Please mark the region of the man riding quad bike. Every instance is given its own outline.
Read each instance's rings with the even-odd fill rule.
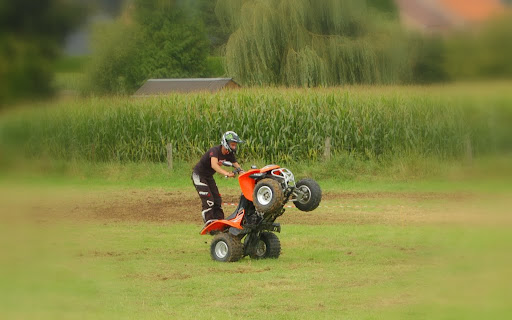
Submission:
[[[234,262],[245,256],[249,256],[254,259],[273,258],[278,258],[281,251],[281,244],[275,232],[280,232],[281,226],[274,221],[285,212],[284,205],[289,201],[294,202],[296,208],[303,211],[312,211],[319,206],[321,199],[321,190],[318,184],[312,179],[303,179],[295,183],[293,172],[275,165],[269,165],[258,170],[254,165],[250,171],[243,172],[237,167],[233,172],[239,175],[239,182],[242,192],[238,206],[232,214],[224,219],[213,219],[206,222],[200,233],[213,235],[210,251],[212,259],[224,262]],[[224,166],[234,166],[230,161],[223,161]]]

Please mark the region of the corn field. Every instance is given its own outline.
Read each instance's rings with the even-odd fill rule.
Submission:
[[[61,159],[87,159],[93,161],[166,161],[166,144],[172,143],[174,160],[193,161],[212,146],[218,144],[222,133],[233,129],[247,142],[240,147],[239,159],[243,160],[257,159],[272,163],[285,163],[308,160],[315,161],[323,159],[325,139],[330,136],[331,156],[343,153],[353,153],[369,158],[405,156],[411,154],[450,158],[464,157],[469,150],[475,154],[510,151],[512,144],[512,95],[470,95],[434,94],[436,90],[410,89],[398,87],[323,89],[251,89],[216,93],[176,94],[167,96],[144,98],[116,97],[102,98],[70,99],[18,110],[4,115],[0,120],[0,153],[21,152],[32,157],[42,156]]]

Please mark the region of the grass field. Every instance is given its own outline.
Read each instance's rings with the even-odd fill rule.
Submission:
[[[309,90],[253,89],[215,94],[182,95],[136,100],[126,97],[86,98],[67,98],[3,111],[0,118],[0,319],[243,319],[512,319],[512,213],[511,101],[510,82],[422,87],[353,87]],[[215,143],[224,126],[236,126],[248,141],[241,149],[240,159],[244,167],[282,160],[297,178],[310,177],[318,181],[323,191],[323,201],[317,210],[306,214],[290,207],[280,219],[282,252],[278,260],[253,261],[247,257],[236,263],[216,263],[209,256],[210,236],[201,236],[200,202],[190,180],[191,169],[204,147]],[[236,180],[216,178],[229,215],[240,194]],[[176,144],[174,170],[167,169],[165,147],[171,138]],[[333,137],[330,161],[323,159],[324,137]],[[242,107],[244,121],[234,117],[220,121]],[[204,130],[210,116],[217,125]],[[273,130],[258,130],[266,125]]]
[[[21,178],[4,173],[0,185],[3,222],[0,227],[2,251],[0,281],[0,317],[5,319],[110,318],[152,319],[156,318],[197,319],[241,318],[304,319],[328,318],[387,319],[405,318],[478,319],[484,318],[507,319],[512,315],[511,294],[512,241],[510,207],[510,180],[477,180],[484,186],[467,188],[472,180],[454,181],[361,181],[319,181],[325,192],[321,208],[307,214],[290,207],[280,221],[283,226],[281,235],[282,255],[278,260],[252,261],[247,257],[236,263],[216,263],[209,258],[209,236],[200,236],[199,202],[189,181],[179,175],[165,183],[142,176],[130,182],[126,175],[112,181],[89,173],[85,175]],[[236,181],[220,179],[219,183],[226,203],[235,202],[237,197]],[[128,171],[132,176],[148,170],[147,166],[117,167],[118,172]],[[226,204],[225,209],[228,213],[233,207]]]

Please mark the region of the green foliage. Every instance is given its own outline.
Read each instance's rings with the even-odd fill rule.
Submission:
[[[122,19],[114,23],[98,26],[96,33],[94,53],[88,72],[88,90],[99,94],[114,93],[131,93],[141,85],[147,78],[166,78],[199,77],[205,74],[208,43],[202,23],[185,9],[180,7],[173,2],[145,0],[136,0]]]
[[[442,38],[435,36],[429,37],[417,37],[411,40],[411,47],[415,50],[412,68],[412,78],[415,83],[429,83],[440,82],[449,80],[449,76],[446,70],[446,46],[444,41]]]
[[[206,72],[205,70],[206,77],[222,77],[226,75],[225,64],[224,60],[225,61],[224,57],[222,57],[208,56],[206,62]]]
[[[86,76],[87,91],[91,91],[99,94],[114,93],[128,93],[139,85],[145,78],[139,66],[143,62],[140,49],[143,44],[142,35],[134,28],[130,26],[126,26],[119,22],[113,24],[101,25],[96,26],[94,42],[94,53],[89,64]]]
[[[20,149],[32,156],[46,155],[52,158],[68,159],[73,158],[97,161],[166,161],[166,143],[173,143],[176,160],[192,161],[218,142],[223,131],[234,130],[248,143],[240,148],[240,159],[262,159],[270,163],[281,163],[310,160],[314,161],[322,159],[326,137],[331,137],[331,152],[333,156],[351,154],[368,159],[414,155],[448,159],[466,157],[469,146],[474,154],[482,154],[509,151],[511,144],[512,101],[509,94],[484,94],[482,88],[471,89],[472,95],[462,94],[437,97],[423,92],[408,91],[394,92],[347,91],[333,88],[329,90],[261,90],[223,91],[215,94],[205,93],[166,96],[141,99],[115,98],[90,99],[71,104],[67,101],[57,107],[18,114],[4,119],[0,125],[0,141],[6,150]]]
[[[80,92],[83,88],[84,78],[84,74],[79,72],[56,72],[54,76],[53,82],[53,86],[58,92],[65,93],[67,92],[71,94],[76,94]]]
[[[216,12],[222,24],[232,32],[226,47],[226,64],[228,73],[243,84],[252,85],[322,86],[342,84],[365,83],[395,83],[408,78],[408,56],[405,39],[397,23],[384,17],[379,11],[367,6],[365,1],[347,0],[342,1],[336,0],[308,1],[304,0],[281,0],[277,1],[261,0],[256,1],[242,0],[218,0]]]
[[[398,10],[394,0],[367,0],[368,6],[375,8],[382,12],[386,13],[392,16],[397,16],[398,14]]]
[[[82,5],[70,0],[43,0],[37,1],[25,0],[17,1],[2,1],[0,5],[0,105],[19,99],[49,95],[52,91],[53,61],[59,56],[59,47],[66,34],[83,21],[86,11]]]
[[[39,37],[50,41],[49,46],[54,46],[56,41],[62,41],[65,35],[69,32],[79,23],[83,20],[84,7],[71,0],[40,0],[36,1],[30,0],[18,0],[16,1],[2,1],[0,7],[0,28],[1,32],[34,39]]]
[[[226,44],[228,40],[230,34],[228,30],[221,25],[215,14],[216,0],[192,0],[191,3],[195,6],[197,6],[197,10],[199,11],[199,15],[202,21],[206,28],[207,35],[210,43],[210,54],[215,56],[221,54],[223,48]]]
[[[488,22],[479,29],[472,32],[467,32],[454,35],[446,40],[446,50],[445,69],[452,79],[471,79],[494,78],[512,78],[512,62],[510,57],[512,57],[512,15],[509,14]]]
[[[83,72],[85,67],[89,60],[89,56],[63,56],[56,60],[53,68],[56,72],[71,73],[75,73]]]
[[[30,40],[20,39],[13,35],[0,35],[0,107],[5,103],[11,102],[21,98],[46,96],[50,94],[52,90],[51,84],[52,78],[51,61],[53,58],[42,52],[45,45],[41,45],[39,40],[35,42]]]

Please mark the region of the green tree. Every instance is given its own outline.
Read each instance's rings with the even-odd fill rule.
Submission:
[[[2,0],[0,4],[0,105],[21,98],[28,98],[51,94],[52,89],[51,85],[53,76],[52,63],[60,55],[60,48],[65,36],[86,18],[87,9],[74,0],[18,0],[14,1]]]
[[[98,26],[93,40],[94,52],[89,68],[87,77],[88,89],[99,94],[114,93],[131,93],[143,83],[147,78],[165,78],[198,77],[204,75],[208,48],[208,41],[204,27],[199,17],[185,5],[177,1],[147,0],[134,0],[125,10],[124,14],[114,23]]]
[[[397,22],[360,0],[218,0],[216,10],[220,23],[232,32],[226,47],[226,63],[228,73],[242,83],[250,85],[275,85],[302,86],[332,85],[358,83],[392,83],[401,81],[409,77],[407,43]]]

